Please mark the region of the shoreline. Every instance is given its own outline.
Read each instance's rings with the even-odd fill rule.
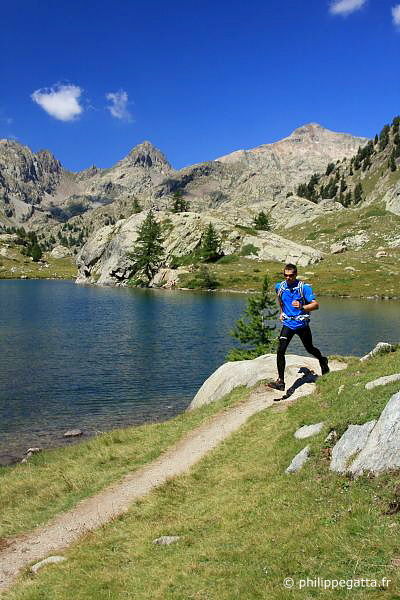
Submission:
[[[250,295],[259,293],[259,290],[249,290],[226,288],[219,288],[211,289],[197,288],[175,287],[168,288],[162,287],[150,287],[146,288],[127,286],[128,285],[101,286],[91,283],[82,283],[81,285],[86,285],[91,287],[122,288],[130,287],[130,289],[143,289],[167,291],[182,291],[220,293],[230,293]],[[361,300],[371,300],[398,301],[400,300],[400,296],[375,295],[371,296],[344,294],[328,294],[318,293],[318,297],[325,298],[335,298]],[[23,279],[12,277],[8,278],[4,277],[0,277],[0,281],[70,281],[75,283],[76,279],[59,277],[53,278],[55,277],[28,277]]]

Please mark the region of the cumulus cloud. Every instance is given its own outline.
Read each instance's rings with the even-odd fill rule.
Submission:
[[[112,116],[118,119],[123,120],[128,122],[132,122],[133,118],[128,108],[128,96],[127,92],[121,90],[117,92],[111,92],[106,94],[106,98],[111,104],[107,108],[110,112]]]
[[[400,4],[395,5],[397,6],[392,7],[392,13],[393,23],[395,26],[400,28]]]
[[[73,85],[62,85],[58,84],[50,88],[40,89],[33,92],[31,96],[32,100],[40,106],[51,116],[62,121],[71,121],[77,118],[83,111],[83,109],[79,102],[80,97],[83,91],[80,87]]]
[[[330,13],[334,15],[343,15],[345,16],[354,12],[362,8],[367,0],[332,0],[330,7]]]

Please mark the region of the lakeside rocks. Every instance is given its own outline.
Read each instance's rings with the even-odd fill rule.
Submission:
[[[64,437],[67,438],[78,437],[82,435],[84,435],[83,434],[82,430],[78,429],[71,429],[73,430],[68,430],[68,431],[64,433]]]
[[[393,345],[386,342],[378,342],[374,349],[372,350],[366,355],[360,358],[360,361],[363,362],[372,358],[380,354],[391,352],[395,349]]]
[[[189,255],[201,245],[201,238],[210,222],[221,240],[221,252],[225,255],[239,253],[245,248],[254,248],[255,254],[248,253],[250,258],[284,262],[295,262],[302,266],[315,263],[323,259],[323,254],[311,247],[298,244],[273,233],[260,231],[258,235],[251,235],[239,228],[219,218],[192,212],[174,214],[160,211],[153,213],[164,229],[164,249],[165,257],[163,269],[169,268],[175,259]],[[127,219],[120,220],[116,224],[103,227],[90,237],[77,256],[78,276],[76,283],[90,283],[100,285],[124,285],[133,274],[133,264],[129,254],[138,238],[138,230],[148,213],[144,211]],[[173,281],[177,281],[179,273],[174,276],[170,273],[166,282],[166,287],[172,287]],[[151,285],[165,285],[157,274]]]

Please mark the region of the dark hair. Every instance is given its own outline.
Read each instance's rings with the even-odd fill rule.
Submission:
[[[293,264],[289,263],[285,265],[284,270],[285,271],[290,270],[288,271],[292,271],[297,274],[297,266]]]

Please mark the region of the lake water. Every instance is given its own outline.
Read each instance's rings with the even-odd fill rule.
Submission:
[[[91,287],[79,286],[67,281],[0,281],[0,465],[15,460],[30,446],[46,447],[68,443],[63,437],[65,430],[78,427],[88,434],[137,423],[163,420],[183,411],[206,378],[221,364],[232,342],[229,332],[246,305],[246,295],[238,294]],[[397,342],[400,338],[399,302],[323,298],[320,309],[311,316],[315,344],[325,353],[363,355],[379,341]],[[295,338],[289,351],[306,354]]]

